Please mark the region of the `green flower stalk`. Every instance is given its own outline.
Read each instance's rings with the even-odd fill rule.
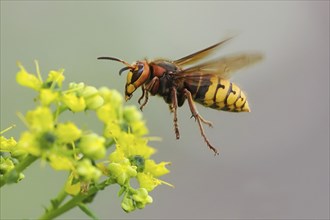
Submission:
[[[155,153],[155,149],[148,145],[148,131],[140,111],[134,106],[124,106],[122,96],[117,91],[103,87],[99,89],[84,83],[70,83],[67,90],[63,88],[65,78],[63,69],[50,71],[46,80],[42,79],[37,61],[36,66],[36,75],[29,72],[18,62],[19,71],[15,77],[19,85],[35,90],[37,94],[36,108],[29,111],[24,115],[18,114],[26,127],[17,141],[12,137],[8,139],[1,135],[1,150],[0,171],[1,187],[7,184],[20,181],[25,177],[22,173],[30,164],[39,159],[49,164],[54,170],[68,172],[68,177],[62,189],[57,197],[51,200],[51,204],[39,219],[52,219],[77,206],[90,217],[96,218],[94,213],[88,207],[86,203],[92,202],[95,195],[104,188],[117,183],[120,187],[118,195],[123,197],[121,207],[126,212],[142,209],[153,201],[149,193],[159,185],[163,184],[172,185],[158,178],[170,172],[167,168],[168,162],[157,163],[150,157]],[[73,121],[61,121],[61,115],[64,111],[76,114],[90,111],[95,112],[103,129],[101,135],[88,128],[81,128]],[[136,189],[130,185],[132,179],[136,179],[139,185]],[[63,202],[67,197],[71,197],[64,205]]]

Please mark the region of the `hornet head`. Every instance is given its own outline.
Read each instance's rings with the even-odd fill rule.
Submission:
[[[102,59],[111,60],[123,63],[126,66],[119,71],[119,75],[121,75],[123,71],[129,70],[128,74],[127,75],[127,79],[125,87],[125,101],[129,100],[136,89],[141,86],[149,79],[150,71],[147,61],[137,61],[132,64],[127,63],[127,62],[117,58],[111,57],[100,57],[97,59]]]

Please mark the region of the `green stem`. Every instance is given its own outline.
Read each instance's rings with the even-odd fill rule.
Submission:
[[[46,210],[50,211],[51,210],[55,209],[61,205],[61,204],[65,199],[68,195],[65,191],[65,185],[60,192],[58,194],[56,198],[51,200],[51,204]]]
[[[13,125],[12,125],[9,127],[1,131],[0,130],[0,135],[1,135],[6,132],[10,130],[16,126],[14,123]]]
[[[112,184],[112,182],[109,182],[107,179],[99,184],[90,188],[87,193],[81,193],[75,196],[67,202],[61,206],[55,209],[52,209],[47,211],[38,219],[43,220],[47,219],[48,220],[53,219],[59,216],[77,206],[82,203],[83,199],[84,200],[98,191],[98,190],[103,189],[108,185]]]
[[[43,82],[42,77],[41,77],[39,65],[37,60],[34,60],[36,67],[36,71],[38,78],[39,79],[42,84]]]
[[[94,213],[93,214],[92,210],[90,210],[88,206],[83,203],[81,203],[78,205],[81,210],[88,216],[92,218],[90,219],[97,220],[98,220],[98,219]]]
[[[8,183],[12,183],[11,182],[7,180],[9,180],[12,178],[10,177],[16,176],[23,171],[36,160],[39,158],[32,155],[28,155],[26,158],[19,163],[18,163],[16,167],[7,173],[3,176],[1,177],[0,182],[0,188],[6,184]]]
[[[58,203],[58,205],[60,205],[68,195],[65,191],[65,188],[63,188],[58,195],[56,199]]]
[[[57,102],[57,107],[54,113],[53,112],[54,121],[57,122],[58,116],[63,112],[68,109],[66,106],[61,105],[58,103]]]

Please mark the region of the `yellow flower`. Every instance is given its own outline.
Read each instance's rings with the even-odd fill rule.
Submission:
[[[75,141],[81,137],[82,131],[76,127],[76,125],[71,122],[66,122],[68,123],[59,123],[56,128],[55,130],[55,134],[56,134],[60,142],[66,143],[70,143]]]
[[[57,85],[58,87],[62,87],[62,84],[65,78],[63,74],[64,70],[65,69],[61,69],[57,71],[53,70],[49,72],[48,77],[46,81],[46,83],[51,84],[48,86],[52,86]]]
[[[73,161],[67,157],[61,156],[57,154],[53,153],[48,156],[48,157],[51,167],[56,170],[73,170],[74,168]]]
[[[143,136],[149,133],[148,129],[144,121],[136,121],[131,123],[130,124],[131,131],[134,135],[139,136]]]
[[[18,65],[20,69],[16,76],[16,80],[20,85],[31,88],[37,91],[41,89],[42,83],[36,76],[32,74],[27,72],[23,66],[18,61]]]
[[[18,148],[22,149],[27,152],[35,156],[40,156],[41,154],[41,147],[38,141],[37,140],[36,135],[28,131],[26,131],[22,133],[20,138],[18,144],[17,143]]]
[[[114,152],[109,155],[109,161],[112,163],[123,163],[123,162],[128,160],[128,157],[127,159],[123,151],[122,150],[117,148]]]
[[[45,131],[52,130],[54,127],[53,120],[53,116],[49,108],[45,107],[37,107],[36,109],[27,113],[25,118],[29,125],[31,129],[38,132],[41,131]]]
[[[18,147],[17,144],[16,140],[12,137],[10,139],[6,139],[6,138],[2,136],[0,137],[1,141],[0,146],[0,151],[3,152],[10,152],[11,156],[19,160],[23,159],[26,155],[28,153],[24,150]]]
[[[104,133],[104,137],[109,138],[115,138],[119,137],[123,133],[123,129],[122,128],[118,122],[110,121],[109,123],[105,124]]]
[[[47,154],[54,147],[56,143],[56,137],[52,131],[48,131],[42,132],[33,133],[28,131],[24,131],[21,135],[20,139],[17,145],[17,148],[21,150],[25,151],[35,156],[39,156],[43,154]]]
[[[50,89],[41,89],[40,92],[39,96],[41,104],[44,106],[48,106],[53,102],[57,100],[59,96],[58,92],[55,92]]]
[[[115,138],[116,142],[116,150],[110,154],[110,162],[109,169],[112,168],[112,173],[116,173],[117,182],[118,181],[122,183],[128,180],[131,177],[122,173],[125,173],[123,166],[124,163],[126,167],[133,167],[137,172],[136,177],[138,181],[141,188],[145,188],[147,191],[151,191],[157,186],[163,183],[172,186],[172,185],[156,178],[169,173],[169,170],[165,167],[170,163],[166,162],[162,162],[157,165],[154,160],[149,159],[151,155],[155,152],[155,149],[148,146],[147,144],[147,140],[129,133],[122,132]],[[117,176],[121,178],[119,181]]]
[[[10,160],[1,157],[0,170],[2,174],[16,165],[14,161],[20,160],[14,155],[21,155],[30,154],[45,160],[55,170],[62,170],[69,171],[70,175],[65,186],[65,192],[71,195],[87,192],[89,186],[101,189],[107,185],[117,183],[120,187],[119,196],[124,195],[121,206],[127,212],[131,212],[137,208],[141,209],[154,200],[147,194],[160,184],[169,184],[157,178],[170,172],[167,168],[168,162],[157,163],[149,158],[157,151],[148,145],[148,138],[142,137],[148,133],[148,129],[140,111],[134,106],[123,107],[123,96],[117,90],[111,90],[105,87],[98,89],[92,86],[88,86],[83,83],[70,83],[68,90],[63,91],[62,87],[64,79],[63,69],[50,71],[47,79],[43,82],[40,73],[38,63],[36,62],[36,76],[27,72],[22,65],[18,63],[20,70],[15,78],[20,85],[28,87],[38,91],[38,107],[34,110],[27,113],[25,117],[21,117],[28,127],[28,131],[23,132],[17,144],[13,139],[6,139],[1,137],[1,151],[9,152],[2,155],[10,155]],[[94,110],[103,126],[103,134],[99,135],[85,128],[89,132],[83,132],[72,122],[61,123],[62,113],[69,110],[75,112],[90,111]],[[115,147],[114,151],[108,156],[109,160],[105,159],[107,149],[111,150],[111,146]],[[135,179],[140,186],[136,189],[130,185]],[[103,174],[108,179],[98,182]]]
[[[149,159],[145,161],[145,167],[144,172],[149,173],[156,177],[158,177],[166,174],[170,172],[165,166],[171,164],[168,162],[162,162],[158,164],[156,164],[154,160]]]
[[[77,112],[84,111],[86,107],[86,105],[85,101],[83,97],[79,97],[75,94],[73,93],[63,94],[62,99],[63,103],[73,112]]]
[[[116,121],[120,120],[119,119],[118,109],[117,109],[112,105],[110,103],[106,103],[96,110],[96,113],[98,117],[102,122],[106,124],[110,122]]]
[[[156,187],[162,183],[163,182],[158,179],[154,178],[150,173],[138,173],[137,175],[137,179],[141,188],[145,188],[146,190],[150,192],[151,191]]]
[[[137,175],[137,179],[141,188],[145,188],[149,191],[151,191],[156,187],[161,184],[165,184],[172,187],[174,186],[170,184],[155,177],[159,177],[168,173],[169,173],[169,170],[165,166],[171,163],[167,162],[162,162],[158,164],[156,164],[154,160],[148,159],[145,162],[143,172],[139,172]]]
[[[12,137],[9,139],[6,138],[2,136],[0,138],[0,151],[5,152],[10,152],[15,148],[17,143],[13,137]]]
[[[149,158],[151,155],[155,153],[155,149],[148,146],[147,144],[147,140],[143,138],[138,137],[132,134],[123,132],[119,135],[121,136],[116,137],[117,146],[119,146],[128,158],[132,156],[139,155],[145,158]]]
[[[55,143],[56,139],[54,132],[54,119],[52,114],[49,108],[45,107],[37,107],[36,109],[31,111],[27,112],[25,119],[31,131],[26,131],[22,133],[19,141],[17,145],[17,149],[25,151],[35,156],[40,156],[43,150],[47,151],[53,147]]]
[[[148,130],[146,126],[145,127],[145,123],[142,119],[142,115],[140,111],[135,107],[137,106],[128,106],[124,108],[123,113],[123,118],[128,125],[129,127],[129,131],[135,135],[138,136],[142,136],[147,134],[148,132]]]
[[[103,98],[105,102],[105,103],[109,103],[115,108],[121,108],[123,103],[123,98],[121,94],[116,90],[111,90],[105,87],[101,87],[99,90],[99,93]]]

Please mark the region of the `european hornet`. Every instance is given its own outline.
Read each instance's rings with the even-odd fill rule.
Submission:
[[[198,123],[201,135],[209,148],[216,154],[219,154],[217,149],[212,146],[205,134],[202,123],[212,127],[212,123],[204,119],[197,111],[194,101],[207,107],[219,110],[233,112],[251,112],[247,100],[246,94],[235,84],[228,80],[233,72],[261,60],[262,55],[258,53],[243,53],[224,57],[195,65],[191,65],[211,54],[231,38],[229,38],[209,47],[174,61],[163,59],[157,59],[152,61],[146,60],[136,61],[132,65],[123,60],[113,57],[101,57],[97,58],[121,62],[126,66],[119,71],[120,76],[124,71],[129,70],[125,87],[125,100],[129,100],[134,92],[138,87],[142,87],[142,95],[138,101],[141,111],[148,101],[149,94],[161,96],[169,106],[171,112],[174,113],[174,127],[177,140],[180,136],[178,127],[177,108],[182,106],[187,98],[192,115]]]

